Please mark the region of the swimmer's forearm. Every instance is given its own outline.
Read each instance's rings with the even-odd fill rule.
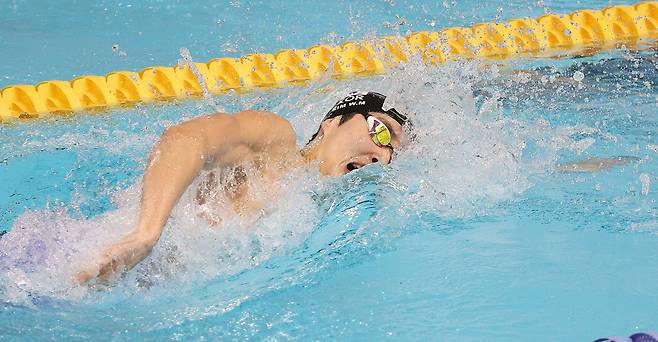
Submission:
[[[84,283],[93,278],[101,280],[107,280],[115,274],[124,272],[132,268],[149,254],[157,242],[171,211],[181,196],[203,166],[206,153],[202,140],[173,129],[167,131],[153,149],[143,179],[142,199],[138,225],[135,230],[123,237],[104,252],[99,261],[89,268],[76,274],[75,278],[78,283]]]
[[[166,131],[152,150],[143,178],[141,206],[137,227],[106,250],[98,261],[91,267],[78,273],[75,277],[79,283],[84,283],[93,278],[104,280],[111,278],[115,273],[119,273],[129,270],[147,256],[158,241],[170,213],[180,197],[201,169],[208,154],[208,150],[203,138],[190,134],[177,128],[173,128]]]
[[[163,228],[173,208],[181,196],[203,167],[206,156],[205,155],[204,142],[200,138],[184,134],[174,129],[170,129],[164,134],[153,150],[149,158],[149,162],[143,178],[141,207],[138,225],[136,231],[146,241],[154,244],[159,238]]]
[[[243,144],[244,136],[235,117],[219,113],[188,121],[167,129],[153,149],[143,178],[141,207],[139,221],[136,231],[145,239],[152,243],[156,243],[172,210],[184,192],[207,162],[212,162],[216,165],[227,165],[234,161],[231,157],[227,157],[230,151],[239,151],[239,146]],[[233,159],[237,157],[233,154]]]
[[[250,157],[253,153],[273,146],[280,149],[286,147],[296,150],[294,131],[288,121],[271,113],[249,111],[245,111],[231,116],[219,113],[190,120],[168,129],[154,147],[143,177],[141,206],[137,227],[107,250],[101,260],[89,269],[78,273],[77,278],[78,282],[83,283],[96,276],[105,279],[117,272],[128,270],[147,256],[158,241],[171,212],[183,193],[196,177],[205,164],[222,167],[237,164]]]

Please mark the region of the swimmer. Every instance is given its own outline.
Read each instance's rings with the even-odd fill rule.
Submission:
[[[394,153],[408,138],[411,126],[406,116],[393,109],[383,110],[385,96],[372,92],[354,92],[337,102],[322,120],[318,130],[303,148],[297,147],[295,130],[287,120],[273,113],[248,110],[231,115],[218,113],[196,118],[166,129],[150,154],[143,178],[141,204],[137,223],[134,229],[103,252],[102,256],[88,268],[76,274],[75,279],[78,283],[85,283],[95,279],[105,281],[132,268],[149,254],[158,241],[170,214],[182,195],[203,169],[231,168],[237,170],[247,164],[254,165],[258,173],[266,183],[273,185],[283,175],[295,168],[315,166],[321,175],[340,176],[372,163],[389,164],[394,157]],[[236,208],[248,209],[259,206],[251,202],[247,189],[248,174],[242,172],[231,181],[230,198]],[[594,170],[611,166],[605,159],[598,159],[594,162],[588,161],[585,166],[574,163],[559,166],[558,170]],[[204,201],[203,196],[197,196],[197,201]],[[620,160],[614,160],[612,165],[620,164]]]
[[[293,168],[316,165],[321,175],[339,176],[373,163],[387,164],[391,162],[395,151],[404,140],[409,123],[408,118],[393,109],[383,110],[385,96],[372,92],[354,92],[339,101],[324,117],[318,130],[303,148],[297,147],[295,130],[287,120],[273,113],[248,110],[231,115],[218,113],[196,118],[166,129],[150,154],[143,178],[141,203],[138,222],[134,230],[112,245],[93,266],[78,273],[75,278],[80,284],[93,279],[105,280],[130,269],[146,257],[157,243],[172,210],[182,195],[203,169],[232,168],[238,169],[245,164],[254,165],[263,180],[271,184]],[[247,180],[236,176],[237,182],[233,182],[231,198],[241,209],[258,205],[251,202],[246,190]]]

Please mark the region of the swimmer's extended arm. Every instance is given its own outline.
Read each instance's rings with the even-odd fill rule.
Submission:
[[[231,115],[219,113],[194,119],[167,129],[151,152],[143,179],[141,206],[137,228],[109,248],[99,262],[88,270],[78,273],[76,277],[78,282],[85,282],[93,278],[106,279],[115,273],[130,269],[147,256],[160,237],[164,226],[172,210],[184,192],[205,165],[228,166],[236,164],[259,153],[266,152],[276,155],[288,150],[296,148],[295,133],[288,121],[272,113],[251,111],[246,111]]]
[[[636,157],[626,156],[617,156],[619,157],[607,158],[591,157],[585,160],[576,162],[564,163],[556,165],[555,168],[557,171],[576,172],[595,172],[609,169],[616,166],[621,166],[640,159]]]

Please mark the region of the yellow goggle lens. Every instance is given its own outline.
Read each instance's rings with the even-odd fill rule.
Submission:
[[[388,127],[383,123],[371,115],[367,120],[368,125],[369,129],[369,132],[374,143],[380,146],[390,146],[391,142],[391,133]]]

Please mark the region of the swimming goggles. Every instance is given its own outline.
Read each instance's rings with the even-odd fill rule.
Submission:
[[[392,135],[390,130],[382,121],[375,117],[369,114],[364,114],[372,141],[378,146],[383,147],[387,147],[393,150],[391,143],[392,139]]]

